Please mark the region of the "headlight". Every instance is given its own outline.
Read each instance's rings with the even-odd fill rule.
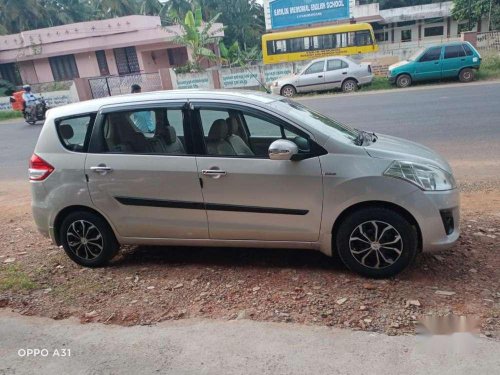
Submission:
[[[450,190],[456,188],[456,184],[453,175],[437,167],[430,165],[419,164],[405,161],[393,161],[384,173],[384,175],[402,179],[414,184],[423,190],[430,191],[437,191]]]
[[[278,81],[273,81],[271,85],[273,87],[277,87],[278,85]]]

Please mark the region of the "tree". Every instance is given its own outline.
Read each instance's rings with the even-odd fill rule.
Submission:
[[[260,46],[261,35],[265,32],[265,24],[263,7],[254,0],[197,0],[204,10],[204,16],[207,18],[213,17],[215,14],[220,13],[220,21],[226,26],[224,39],[225,43],[232,43],[236,41],[246,50],[256,46]]]
[[[454,0],[453,3],[452,15],[457,21],[471,20],[471,28],[475,26],[483,17],[489,17],[490,7],[491,5],[491,29],[496,29],[500,28],[500,3],[496,0]],[[470,8],[468,7],[470,2]]]
[[[182,29],[182,34],[175,37],[174,41],[179,44],[186,46],[191,53],[192,62],[185,68],[192,71],[199,71],[203,70],[202,65],[202,61],[205,60],[213,61],[217,58],[213,51],[207,47],[210,45],[217,43],[218,38],[214,36],[214,32],[213,27],[220,14],[216,15],[206,22],[203,22],[201,8],[197,7],[193,13],[190,9],[186,14],[183,21],[179,23]]]
[[[261,52],[258,48],[258,46],[255,46],[249,49],[245,50],[241,50],[239,45],[237,41],[233,42],[228,49],[222,40],[219,45],[222,63],[230,66],[228,67],[241,66],[245,66],[253,62],[262,60]]]
[[[138,14],[140,9],[139,2],[136,0],[90,0],[91,4],[94,9],[94,19],[104,19],[125,16],[134,14]]]
[[[160,14],[161,10],[164,6],[159,0],[143,0],[141,4],[140,10],[140,14],[143,15],[152,15],[156,16]]]

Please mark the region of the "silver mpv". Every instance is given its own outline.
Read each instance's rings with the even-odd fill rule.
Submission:
[[[81,265],[90,267],[105,265],[124,244],[294,248],[318,250],[329,256],[337,254],[349,269],[370,277],[386,277],[397,274],[411,263],[419,251],[444,249],[453,244],[459,236],[459,194],[449,165],[437,153],[419,144],[388,136],[353,129],[284,97],[253,92],[197,91],[166,91],[120,96],[88,101],[55,108],[49,111],[30,163],[33,214],[38,229],[63,248],[71,259]]]

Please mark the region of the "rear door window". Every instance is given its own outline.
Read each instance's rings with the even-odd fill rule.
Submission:
[[[445,47],[444,58],[447,59],[451,58],[464,57],[465,55],[464,49],[463,49],[461,45],[453,45],[451,46],[447,46]]]
[[[63,146],[70,151],[81,152],[86,152],[87,149],[91,131],[95,119],[96,113],[60,119],[56,120],[56,127],[59,138]]]

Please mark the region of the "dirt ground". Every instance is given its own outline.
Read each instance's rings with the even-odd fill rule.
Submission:
[[[245,319],[327,325],[363,330],[385,332],[392,335],[413,333],[418,320],[425,316],[465,315],[479,319],[481,334],[498,339],[500,335],[499,241],[500,237],[500,186],[498,182],[479,184],[462,181],[462,235],[457,245],[451,250],[437,254],[420,254],[413,266],[398,277],[386,280],[371,280],[357,276],[344,268],[339,262],[312,251],[196,248],[127,247],[106,269],[84,269],[71,262],[64,253],[36,231],[30,213],[28,182],[1,182],[0,190],[0,307],[8,308],[26,315],[39,315],[57,319],[76,316],[83,322],[99,322],[124,325],[151,324],[160,321],[193,317],[224,319]]]

